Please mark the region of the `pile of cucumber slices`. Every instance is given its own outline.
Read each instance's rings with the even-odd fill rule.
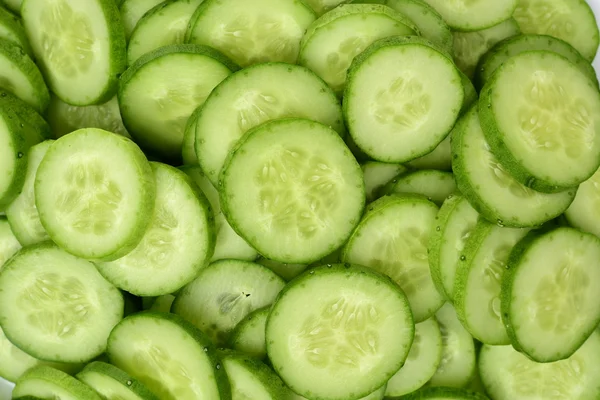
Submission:
[[[600,43],[598,24],[585,0],[0,0],[0,377],[11,383],[12,399],[33,400],[600,400],[600,89],[592,63]]]

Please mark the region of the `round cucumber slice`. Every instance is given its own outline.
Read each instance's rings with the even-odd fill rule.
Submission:
[[[407,168],[399,164],[391,164],[373,161],[368,161],[361,164],[363,172],[365,185],[366,197],[368,203],[380,197],[382,191],[386,184],[399,175],[407,171]]]
[[[351,4],[340,6],[322,16],[310,25],[302,40],[298,62],[312,70],[319,76],[337,93],[341,95],[345,85],[348,69],[353,59],[376,40],[392,36],[415,35],[418,31],[415,25],[403,14],[383,5],[375,4]]]
[[[186,37],[186,42],[212,46],[225,54],[242,67],[264,62],[284,62],[292,64],[296,63],[300,47],[300,42],[309,25],[315,20],[315,14],[306,3],[293,0],[248,0],[241,2],[237,0],[205,0],[198,8],[190,21]]]
[[[31,48],[20,19],[16,16],[4,8],[0,5],[0,38],[11,42],[21,47],[28,55],[32,56]]]
[[[165,0],[123,0],[123,1],[120,7],[120,13],[122,22],[125,32],[126,39],[129,40],[134,29],[141,18],[151,9],[164,1]]]
[[[449,172],[434,170],[421,170],[415,171],[407,172],[396,177],[385,187],[384,192],[388,194],[392,194],[413,193],[422,195],[439,206],[450,196],[456,192],[456,185],[453,174]]]
[[[21,247],[21,245],[13,233],[9,224],[8,220],[4,217],[0,216],[0,269],[4,264],[4,263],[12,257]]]
[[[74,378],[66,373],[48,366],[37,366],[28,371],[17,381],[11,397],[17,400],[26,396],[31,396],[35,398],[46,399],[50,396],[56,398],[72,400],[101,400],[101,397],[90,387]]]
[[[574,200],[570,207],[566,210],[564,214],[570,225],[586,232],[592,233],[600,237],[600,169],[589,179],[580,185]]]
[[[41,222],[51,239],[60,246],[73,254],[88,259],[110,261],[121,257],[133,250],[140,242],[149,224],[154,206],[156,186],[150,165],[141,151],[130,139],[98,129],[90,128],[76,131],[55,141],[44,157],[38,169],[34,188],[37,208]],[[58,188],[56,182],[62,182]]]
[[[4,304],[12,304],[12,307],[3,307],[0,311],[0,322],[6,336],[17,346],[33,356],[43,360],[74,363],[85,362],[102,353],[106,347],[106,341],[111,330],[123,316],[124,305],[121,293],[104,279],[97,271],[92,263],[68,254],[51,243],[44,243],[22,249],[0,270],[0,301]]]
[[[545,34],[559,38],[567,42],[577,49],[583,56],[592,61],[597,51],[600,41],[600,35],[593,11],[588,3],[584,0],[519,0],[513,16],[518,22],[524,34],[530,33]]]
[[[561,227],[545,233],[533,232],[518,243],[511,253],[508,262],[508,268],[502,281],[501,304],[502,318],[513,346],[535,361],[542,362],[552,362],[570,357],[591,334],[600,322],[600,303],[594,283],[600,279],[600,239],[593,235],[581,232],[573,228]]]
[[[452,29],[460,31],[472,31],[486,29],[510,18],[517,6],[519,0],[499,0],[492,2],[484,0],[461,0],[457,1],[437,0],[424,0],[440,13],[446,22]]]
[[[576,186],[591,177],[600,165],[600,93],[597,86],[571,62],[554,52],[542,51],[531,51],[516,55],[501,66],[482,90],[479,102],[479,110],[482,128],[492,151],[500,162],[517,181],[538,191],[555,192]],[[549,158],[554,162],[547,162]]]
[[[402,398],[408,400],[490,400],[483,394],[461,389],[447,387],[427,387]]]
[[[369,269],[348,264],[338,264],[318,267],[300,276],[284,289],[273,306],[267,322],[266,335],[268,354],[274,368],[286,384],[295,392],[308,398],[337,399],[359,398],[368,395],[383,386],[400,368],[408,355],[414,334],[414,326],[407,298],[399,287],[388,278]]]
[[[431,42],[417,37],[400,38],[396,37],[377,41],[354,59],[349,70],[343,102],[344,113],[350,134],[359,148],[372,158],[379,161],[393,163],[409,161],[429,153],[448,135],[458,116],[464,99],[464,91],[459,72],[447,55],[437,50]],[[431,93],[443,92],[445,96],[432,96]]]
[[[230,338],[230,346],[235,350],[259,359],[265,359],[267,355],[265,333],[266,322],[270,311],[270,306],[268,306],[254,311],[247,316],[237,324]]]
[[[83,2],[78,0],[59,0],[55,1],[37,0],[26,0],[23,5],[21,11],[24,26],[40,68],[50,89],[62,100],[73,105],[88,105],[106,102],[115,94],[119,75],[125,68],[125,56],[126,42],[117,6],[113,0],[92,0]]]
[[[364,183],[360,167],[337,132],[319,123],[304,119],[281,119],[262,124],[246,134],[231,153],[221,175],[221,203],[224,212],[233,227],[261,254],[270,259],[286,263],[309,264],[333,252],[345,242],[358,222],[365,203]]]
[[[80,372],[76,376],[79,380],[88,385],[104,398],[108,399],[131,400],[159,400],[145,385],[133,378],[128,374],[120,369],[110,364],[96,361],[89,364]]]
[[[410,303],[415,322],[421,322],[431,317],[444,304],[444,298],[438,293],[432,280],[428,262],[427,249],[431,228],[434,224],[438,209],[436,205],[421,195],[386,195],[369,205],[362,219],[343,249],[342,254],[342,261],[367,266],[390,277],[402,288]]]
[[[191,322],[209,336],[217,345],[225,345],[236,325],[251,312],[271,304],[277,295],[285,285],[283,279],[264,266],[254,263],[236,260],[223,260],[214,263],[202,270],[196,279],[182,289],[177,295],[171,308],[172,312],[181,316]]]
[[[530,359],[510,346],[483,346],[479,358],[479,364],[482,380],[486,390],[494,400],[512,400],[516,399],[531,400],[538,400],[556,398],[562,398],[572,400],[585,400],[598,398],[600,391],[598,384],[600,377],[600,365],[596,356],[600,351],[600,332],[596,331],[591,336],[572,356],[565,360],[549,363],[538,363]]]
[[[231,393],[226,374],[219,361],[214,347],[209,338],[191,324],[174,314],[151,312],[143,312],[125,318],[113,329],[108,341],[108,353],[111,363],[146,385],[159,399],[231,399]]]

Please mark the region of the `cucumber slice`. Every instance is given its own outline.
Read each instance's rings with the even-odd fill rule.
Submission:
[[[385,393],[385,397],[397,397],[404,396],[420,388],[428,382],[435,373],[440,363],[442,355],[442,338],[438,322],[434,317],[420,323],[416,324],[414,340],[404,366],[388,381]]]
[[[386,385],[383,386],[372,393],[366,396],[359,399],[357,400],[383,400],[384,398],[385,393]],[[307,400],[306,398],[299,395],[295,393],[291,392],[291,396],[288,397],[288,400]]]
[[[4,211],[9,204],[17,197],[23,186],[26,177],[29,148],[49,137],[50,133],[49,127],[42,117],[26,104],[17,98],[0,89],[0,170],[4,172],[0,176],[0,210]]]
[[[169,313],[172,306],[173,301],[175,300],[175,296],[171,295],[164,295],[154,298],[154,299],[150,307],[149,306],[147,310],[160,312]]]
[[[150,392],[146,386],[115,366],[102,362],[91,362],[75,377],[96,391],[103,398],[109,399],[130,400],[159,400],[156,396]]]
[[[290,281],[299,275],[307,269],[308,265],[304,264],[295,264],[283,263],[268,259],[264,258],[260,258],[257,262],[262,265],[265,266],[287,281]]]
[[[221,350],[220,354],[223,366],[228,376],[231,387],[232,395],[232,399],[236,400],[249,399],[274,400],[287,399],[291,392],[274,372],[267,366],[260,361],[230,350]]]
[[[159,399],[231,399],[230,387],[225,372],[218,359],[215,348],[208,338],[191,324],[176,315],[156,312],[143,312],[125,318],[112,330],[108,343],[108,353],[111,363],[145,384]]]
[[[115,261],[96,264],[100,273],[114,285],[135,295],[142,296],[158,296],[175,292],[193,280],[208,263],[212,256],[215,240],[213,213],[208,201],[199,189],[186,174],[168,165],[153,162],[151,164],[156,182],[156,197],[152,219],[141,241],[135,249],[123,257]]]
[[[600,239],[593,235],[581,232],[573,228],[561,227],[545,233],[533,232],[518,243],[511,253],[508,262],[508,268],[502,281],[501,304],[502,318],[513,346],[535,361],[542,362],[550,362],[568,358],[582,345],[600,322],[600,299],[592,282],[597,282],[600,278]]]
[[[75,106],[67,104],[55,96],[51,96],[50,103],[45,115],[50,126],[54,137],[59,138],[69,133],[79,129],[88,128],[98,128],[130,138],[130,136],[123,124],[119,107],[117,96],[103,104],[84,106]]]
[[[318,17],[329,11],[337,7],[342,4],[349,2],[349,0],[304,0],[313,10]]]
[[[575,190],[551,194],[537,192],[522,185],[506,172],[504,167],[492,153],[481,129],[478,116],[477,107],[473,107],[458,123],[452,134],[453,169],[459,190],[479,213],[491,222],[496,223],[500,226],[521,227],[533,227],[555,218],[564,212],[573,200],[575,194]]]
[[[202,0],[168,0],[157,5],[144,14],[137,23],[131,35],[127,51],[127,61],[128,65],[132,65],[142,56],[164,46],[184,43],[184,38],[190,19]]]
[[[199,164],[198,158],[196,154],[195,147],[196,134],[197,120],[203,105],[198,106],[187,120],[184,130],[183,136],[182,147],[182,160],[184,165],[189,165],[194,166]]]
[[[379,197],[382,190],[388,182],[397,176],[407,171],[407,168],[399,164],[391,164],[373,161],[367,161],[361,165],[363,171],[366,195],[367,203],[371,202]]]
[[[266,335],[268,354],[274,368],[286,384],[295,392],[307,398],[338,399],[361,398],[382,387],[398,370],[407,358],[414,334],[414,326],[407,298],[399,287],[386,277],[366,268],[344,264],[337,264],[318,267],[300,276],[284,289],[273,306],[267,322]]]
[[[52,140],[47,140],[43,142],[31,147],[28,154],[28,159],[27,170],[24,183],[21,192],[6,209],[6,215],[12,230],[17,239],[23,246],[27,246],[49,240],[49,237],[41,223],[35,203],[34,183],[39,165],[53,142]]]
[[[481,351],[479,361],[482,380],[486,390],[494,400],[539,400],[555,398],[562,398],[572,400],[579,400],[596,399],[600,394],[598,383],[600,379],[600,366],[596,355],[600,352],[600,332],[595,332],[581,347],[577,352],[567,359],[552,363],[538,363],[531,360],[511,346],[492,346],[484,345]]]
[[[345,242],[358,222],[365,203],[364,183],[360,167],[338,134],[330,128],[319,123],[303,119],[281,119],[265,123],[249,131],[232,152],[222,172],[219,184],[223,210],[231,224],[260,254],[270,259],[286,263],[309,264],[333,252]]]
[[[460,74],[452,62],[446,55],[434,48],[432,43],[419,37],[400,38],[396,37],[377,41],[355,58],[349,70],[343,102],[344,112],[350,134],[360,149],[375,160],[392,163],[409,161],[431,152],[448,134],[457,119],[464,97]],[[444,93],[444,96],[431,96],[430,93]]]
[[[21,247],[21,245],[13,233],[9,224],[8,220],[4,217],[0,216],[0,269]]]
[[[436,314],[436,318],[438,322],[442,336],[442,354],[441,361],[437,370],[429,382],[429,386],[436,386],[462,388],[469,384],[476,371],[476,356],[474,342],[472,337],[464,328],[459,320],[453,307],[450,303],[446,303]]]
[[[595,70],[587,59],[586,59],[573,47],[565,41],[547,35],[525,34],[503,40],[496,45],[481,58],[476,73],[476,80],[478,88],[482,88],[490,79],[495,71],[510,58],[521,53],[528,51],[542,50],[555,52],[561,55],[577,66],[586,76],[598,84]]]
[[[340,6],[327,13],[310,25],[302,40],[298,63],[307,67],[313,71],[319,76],[337,93],[341,95],[345,85],[348,68],[355,57],[376,40],[392,36],[415,35],[418,31],[416,27],[405,15],[383,5],[375,4],[350,4]]]
[[[55,141],[44,157],[38,169],[34,187],[36,204],[42,224],[53,241],[69,252],[83,258],[108,261],[120,258],[135,248],[142,239],[149,224],[154,206],[156,186],[150,165],[137,145],[128,139],[99,129],[90,128],[76,131]],[[58,188],[56,182],[62,182]]]
[[[251,312],[271,304],[277,295],[285,285],[283,279],[262,265],[238,260],[223,260],[214,263],[202,270],[195,280],[182,289],[177,295],[170,310],[191,322],[205,333],[218,345],[225,345],[236,325]]]
[[[482,56],[486,53],[497,43],[507,38],[520,34],[519,25],[513,17],[491,27],[481,30],[466,32],[455,31],[453,34],[454,38],[454,50],[453,52],[456,65],[471,79],[474,77],[478,62]]]
[[[13,12],[17,14],[20,14],[21,7],[23,2],[23,0],[2,0],[2,3]]]
[[[405,164],[409,167],[417,169],[432,169],[444,171],[451,170],[451,135],[449,134],[433,151],[423,156],[408,162]]]
[[[427,248],[431,228],[435,222],[438,209],[436,205],[420,195],[405,195],[384,196],[369,205],[361,221],[344,247],[342,253],[342,261],[367,266],[389,276],[402,288],[409,300],[415,322],[421,322],[431,317],[442,306],[444,299],[437,291],[432,280],[428,263]]]
[[[505,345],[510,343],[501,315],[501,304],[500,297],[502,280],[505,274],[510,253],[513,248],[529,231],[528,229],[504,228],[480,219],[467,241],[457,268],[454,289],[454,305],[458,316],[463,325],[472,336],[483,343],[493,345]]]
[[[32,56],[31,48],[23,27],[19,18],[4,8],[0,5],[0,38],[7,40],[21,47],[28,55]]]
[[[497,156],[499,161],[516,180],[529,187],[543,192],[556,192],[569,187],[574,187],[591,177],[600,165],[600,92],[595,84],[573,64],[557,53],[545,51],[533,51],[519,54],[509,59],[494,75],[482,90],[479,102],[479,110],[482,128],[493,153]]]
[[[17,382],[12,394],[12,399],[20,399],[26,396],[31,396],[35,398],[46,399],[56,398],[67,400],[101,400],[101,398],[93,389],[62,371],[56,369],[48,366],[37,366],[26,372]]]
[[[92,263],[66,253],[48,242],[22,249],[0,270],[0,304],[12,304],[12,307],[4,307],[0,309],[0,323],[6,336],[18,347],[37,358],[50,361],[75,363],[85,362],[102,353],[106,347],[106,341],[111,330],[123,316],[124,303],[121,293],[104,279],[97,271]]]
[[[235,350],[259,359],[265,359],[267,355],[265,333],[267,319],[270,311],[270,306],[253,311],[237,324],[230,338],[230,346]]]
[[[213,89],[237,67],[221,54],[211,48],[195,45],[170,45],[158,49],[144,56],[123,74],[121,78],[119,92],[119,102],[124,123],[132,135],[143,147],[169,158],[177,159],[181,155],[184,131],[186,122],[197,106],[202,105]]]
[[[141,18],[151,9],[164,1],[165,0],[123,0],[123,1],[120,7],[120,13],[123,26],[125,30],[125,35],[128,42],[134,29]]]
[[[524,34],[530,33],[545,34],[559,38],[567,42],[577,49],[583,56],[592,61],[596,53],[600,42],[598,26],[595,19],[593,11],[588,3],[584,0],[519,0],[513,16],[518,22]]]
[[[296,63],[300,47],[300,42],[307,28],[315,19],[315,15],[308,5],[301,1],[289,0],[205,0],[198,8],[191,20],[186,35],[186,42],[209,45],[224,53],[242,67],[257,63],[279,61],[292,64]]]
[[[420,170],[405,173],[400,175],[395,178],[385,187],[384,192],[387,194],[392,194],[413,193],[423,195],[440,207],[444,200],[456,192],[456,185],[453,174],[449,172],[434,170]]]
[[[306,68],[280,63],[268,63],[251,67],[234,74],[219,85],[211,94],[202,108],[197,121],[195,147],[200,165],[214,186],[218,187],[218,178],[227,156],[246,131],[270,120],[286,117],[297,117],[308,118],[331,127],[341,135],[345,133],[341,108],[333,91],[319,78]]]
[[[600,169],[588,180],[580,185],[574,200],[570,207],[566,210],[564,215],[570,225],[583,231],[592,233],[600,237],[600,208],[598,205],[600,201]]]
[[[41,70],[50,89],[62,100],[73,105],[88,105],[106,102],[116,93],[118,76],[125,69],[125,53],[126,43],[118,9],[114,0],[92,0],[83,2],[79,0],[59,0],[55,1],[37,0],[26,0],[21,8],[23,23]]]
[[[449,300],[453,301],[455,293],[455,279],[458,266],[464,256],[463,249],[477,222],[479,216],[476,210],[469,204],[468,200],[460,195],[452,195],[444,202],[436,218],[436,228],[432,231],[428,247],[429,263],[433,280],[440,293],[444,294]]]
[[[457,1],[435,0],[423,0],[438,11],[451,28],[458,31],[472,31],[486,29],[510,18],[517,6],[519,0],[499,0],[492,2],[484,0]]]
[[[489,400],[485,395],[471,391],[449,387],[428,387],[402,398],[408,400]]]

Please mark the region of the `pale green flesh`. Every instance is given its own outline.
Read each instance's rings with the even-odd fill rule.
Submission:
[[[232,392],[232,400],[249,400],[253,399],[276,400],[265,385],[255,374],[252,370],[242,363],[234,359],[225,357],[223,360],[223,365],[228,376]]]
[[[405,167],[399,164],[390,164],[372,161],[362,164],[362,168],[364,176],[365,188],[367,202],[373,201],[380,196],[380,190],[395,177],[406,171]]]
[[[194,25],[188,31],[190,43],[209,45],[224,53],[239,65],[243,67],[258,63],[278,61],[294,64],[297,59],[301,40],[307,28],[315,20],[315,15],[309,7],[303,3],[290,0],[256,0],[241,2],[234,0],[225,0],[218,2],[213,2],[206,6]]]
[[[418,169],[435,169],[444,171],[451,169],[451,144],[450,146],[451,135],[449,134],[433,151],[419,158],[410,161],[405,165]]]
[[[418,389],[428,382],[435,373],[438,367],[442,357],[442,338],[438,323],[434,317],[415,325],[415,335],[412,346],[406,361],[402,368],[388,381],[385,396],[390,397],[406,395]]]
[[[265,336],[265,330],[268,314],[269,316],[269,308],[264,308],[264,309],[256,311],[250,314],[236,326],[231,343],[232,348],[239,351],[254,357],[261,358],[261,359],[267,356]]]
[[[96,372],[89,371],[77,375],[77,378],[89,386],[106,399],[111,400],[144,400],[143,398],[137,395],[131,390],[119,382],[106,375]]]
[[[391,200],[389,205],[383,207],[375,213],[367,215],[359,225],[343,251],[343,261],[366,266],[374,269],[389,276],[402,287],[410,302],[414,318],[416,322],[424,321],[433,315],[442,304],[444,300],[435,287],[431,276],[428,262],[427,249],[431,226],[433,226],[438,209],[434,204],[422,199],[399,202]],[[377,201],[388,201],[386,197]]]
[[[126,38],[129,39],[136,25],[143,15],[155,6],[163,2],[163,0],[124,0],[120,8],[120,12],[122,21],[125,31]]]
[[[4,264],[5,262],[21,248],[21,245],[13,233],[7,219],[0,216],[0,269]]]
[[[574,355],[565,360],[552,363],[536,363],[517,351],[511,346],[490,346],[484,345],[480,354],[479,366],[483,383],[490,396],[496,400],[512,400],[516,399],[531,400],[563,399],[574,400],[585,400],[597,398],[600,392],[597,385],[600,378],[600,366],[597,361],[597,355],[600,351],[600,332],[595,332]]]
[[[161,47],[173,44],[179,44],[184,43],[184,37],[191,17],[197,7],[204,0],[176,0],[161,8],[159,12],[150,13],[140,19],[131,35],[127,52],[127,62],[130,66],[143,55]]]
[[[2,71],[2,75],[0,78],[0,88],[12,93],[33,107],[40,113],[42,110],[42,103],[44,99],[44,93],[40,92],[40,88],[33,86],[30,79],[15,61],[10,59],[4,54],[0,54],[0,71]],[[46,102],[48,94],[45,93]]]
[[[446,198],[456,192],[456,184],[452,173],[433,170],[421,170],[398,177],[390,193],[413,193],[420,194],[426,197],[431,201],[438,205],[442,204]]]
[[[588,180],[580,185],[574,200],[570,207],[565,211],[565,215],[571,225],[586,232],[592,233],[600,237],[600,172],[598,171]]]
[[[470,31],[484,29],[497,24],[509,18],[517,6],[518,0],[499,0],[492,2],[484,0],[424,0],[430,5],[436,9],[442,16],[446,22],[452,29],[459,30]]]

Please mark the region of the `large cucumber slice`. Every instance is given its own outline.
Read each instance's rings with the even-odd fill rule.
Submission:
[[[381,198],[370,204],[362,219],[343,249],[342,261],[367,266],[391,277],[404,291],[410,303],[414,320],[419,323],[429,318],[443,305],[444,299],[437,291],[431,277],[427,253],[427,248],[431,229],[434,224],[438,209],[436,205],[420,195],[389,195]]]
[[[93,389],[69,375],[61,371],[48,366],[37,366],[26,372],[17,382],[12,394],[12,399],[21,399],[29,396],[40,399],[56,398],[68,400],[101,400],[101,398]]]
[[[40,0],[26,0],[21,9],[23,22],[33,50],[49,87],[61,100],[74,105],[88,105],[106,102],[116,93],[118,76],[125,69],[125,38],[118,9],[114,0],[58,0],[54,1]]]
[[[498,0],[491,2],[484,0],[461,0],[457,1],[437,0],[423,0],[438,11],[452,29],[460,31],[472,31],[486,29],[510,18],[513,12],[517,6],[518,0]]]
[[[4,263],[14,255],[21,247],[21,245],[13,233],[6,217],[0,216],[0,269],[4,264]]]
[[[92,388],[105,399],[126,400],[159,400],[156,396],[150,392],[146,386],[115,366],[102,362],[95,361],[89,364],[80,372],[76,376],[78,379]]]
[[[517,244],[511,253],[508,262],[508,268],[502,281],[501,304],[502,318],[514,347],[537,362],[550,362],[568,358],[583,344],[600,322],[600,302],[594,282],[600,281],[600,239],[596,236],[566,227],[560,227],[545,233],[532,232]]]
[[[33,356],[44,360],[62,362],[85,362],[102,353],[106,347],[106,341],[111,330],[123,316],[124,305],[121,293],[104,279],[97,271],[92,263],[68,254],[51,243],[45,243],[21,249],[0,271],[0,303],[13,305],[0,308],[0,323],[7,337],[20,348]]]
[[[360,398],[373,392],[385,384],[389,378],[398,371],[408,355],[414,333],[414,326],[408,302],[402,290],[388,278],[371,270],[356,266],[336,264],[318,267],[300,276],[283,290],[274,304],[267,323],[266,334],[268,355],[275,369],[283,380],[294,392],[309,398],[334,399]]]

